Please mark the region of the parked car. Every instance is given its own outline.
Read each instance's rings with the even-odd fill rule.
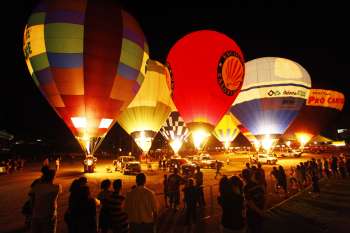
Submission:
[[[296,158],[301,156],[303,152],[300,150],[296,150],[292,149],[294,150],[290,150],[283,152],[282,152],[279,154],[283,157],[296,157]]]
[[[215,169],[216,167],[216,161],[218,160],[213,159],[210,155],[206,153],[207,154],[202,154],[198,156],[194,156],[193,159],[193,163],[194,163],[198,166],[202,168],[211,168]],[[221,167],[225,164],[221,161],[219,161],[217,162],[221,164]]]
[[[263,154],[259,153],[259,154],[252,155],[250,158],[250,162],[253,163],[270,164],[276,164],[278,160],[276,155],[272,154]]]
[[[123,170],[126,164],[128,164],[130,162],[137,162],[139,163],[134,156],[120,156],[115,160],[113,160],[113,164],[115,168],[115,171],[119,171],[123,172]]]
[[[141,165],[139,161],[128,161],[130,162],[126,162],[124,168],[123,166],[122,172],[124,175],[131,174],[137,174],[141,172]]]
[[[179,172],[185,175],[187,174],[188,175],[193,174],[197,166],[196,164],[185,158],[172,158],[167,161],[167,166],[169,170],[169,172],[173,172],[175,167],[176,168],[180,171]]]

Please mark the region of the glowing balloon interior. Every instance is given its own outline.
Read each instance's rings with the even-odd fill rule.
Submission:
[[[122,111],[128,106],[138,91],[144,79],[144,69],[148,56],[148,48],[144,34],[135,19],[116,4],[111,1],[98,1],[86,0],[82,1],[60,0],[53,0],[49,1],[43,1],[35,8],[30,16],[24,32],[23,49],[27,65],[33,80],[49,103],[71,131],[80,143],[86,154],[93,154]]]
[[[323,128],[330,124],[335,118],[342,110],[345,102],[345,98],[343,94],[339,92],[330,90],[318,89],[310,89],[310,93],[306,105],[303,106],[298,115],[289,127],[285,133],[284,138],[292,140],[296,138],[302,146],[307,138],[311,138],[319,134]]]
[[[236,100],[232,106],[230,111],[253,135],[263,137],[266,135],[282,135],[296,116],[308,97],[311,84],[310,76],[304,68],[298,64],[288,59],[269,57],[260,58],[247,62],[245,66],[246,72],[242,89]]]
[[[177,111],[173,111],[163,125],[163,126],[160,130],[160,132],[166,140],[167,139],[170,143],[170,145],[176,155],[180,149],[182,145],[184,140],[186,140],[190,133],[188,128],[187,128],[185,123],[178,112]]]
[[[202,30],[190,33],[177,41],[170,51],[167,58],[168,80],[171,80],[172,96],[175,106],[191,131],[197,148],[199,144],[203,144],[200,140],[208,137],[211,132],[234,101],[242,85],[244,74],[244,61],[242,52],[236,43],[224,34],[208,30]]]
[[[169,115],[172,109],[173,104],[171,98],[169,89],[167,85],[166,76],[166,71],[164,65],[156,61],[149,59],[147,62],[145,79],[138,93],[128,107],[123,112],[118,119],[118,122],[127,133],[129,133],[142,150],[147,153],[151,146],[153,138],[154,138]]]
[[[221,142],[222,142],[226,150],[229,148],[231,143],[238,135],[240,131],[239,130],[237,126],[240,124],[232,115],[229,111],[223,117],[215,128],[213,132],[212,132],[215,137]]]

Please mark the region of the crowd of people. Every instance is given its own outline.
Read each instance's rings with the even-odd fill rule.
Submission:
[[[220,179],[218,203],[222,206],[222,213],[221,224],[223,233],[244,232],[258,233],[262,232],[265,215],[267,190],[268,184],[266,174],[260,163],[257,167],[247,163],[239,176],[233,176],[229,178],[225,175]],[[318,159],[314,159],[305,162],[301,162],[296,167],[292,167],[287,175],[283,167],[284,166],[274,167],[270,174],[273,178],[273,188],[276,193],[281,189],[287,195],[289,188],[297,188],[299,191],[310,185],[312,188],[310,193],[317,198],[320,194],[319,180],[324,177],[331,178],[345,178],[350,176],[350,158],[345,159],[343,156],[333,156],[330,158]]]
[[[282,191],[287,195],[292,187],[300,190],[312,184],[312,193],[320,195],[319,178],[326,177],[344,178],[350,175],[350,159],[334,156],[329,159],[313,159],[291,167],[288,173],[283,166],[274,167],[269,175],[273,178],[269,180],[261,164],[252,167],[248,162],[241,173],[230,177],[223,174],[220,180],[217,201],[222,208],[221,229],[223,233],[246,232],[258,233],[262,232],[266,206],[268,187],[276,192]],[[121,193],[123,183],[121,179],[111,180],[107,179],[102,181],[100,185],[101,191],[96,197],[92,197],[87,177],[81,177],[73,180],[69,190],[70,194],[67,208],[63,216],[69,232],[80,233],[114,232],[147,233],[155,232],[158,213],[157,200],[154,192],[146,187],[146,175],[141,173],[136,176],[136,183],[124,197]],[[28,201],[22,210],[26,217],[26,221],[33,233],[50,233],[56,231],[57,219],[57,199],[62,190],[61,186],[53,182],[57,171],[48,167],[45,162],[41,170],[42,175],[31,184]],[[182,201],[184,207],[185,225],[192,225],[198,222],[198,209],[206,206],[203,188],[203,173],[199,167],[192,176],[181,176],[176,167],[171,174],[164,174],[163,187],[165,207],[175,211],[179,210]]]
[[[99,232],[104,233],[110,232],[121,233],[149,233],[154,232],[154,223],[157,217],[157,204],[154,192],[145,186],[146,181],[146,177],[142,172],[136,176],[136,183],[125,197],[121,195],[122,183],[121,179],[114,180],[113,182],[107,179],[101,182],[101,191],[96,198],[92,197],[87,178],[83,177],[78,178],[73,181],[69,189],[70,194],[69,196],[68,207],[64,215],[65,222],[70,233],[95,233]],[[33,181],[29,194],[29,198],[23,207],[22,212],[26,217],[26,224],[30,228],[32,233],[52,233],[56,232],[57,218],[57,199],[62,190],[60,185],[54,183],[56,169],[50,169],[49,166],[43,166],[41,170],[42,176]],[[100,212],[97,225],[97,208],[100,208]]]
[[[0,162],[0,166],[1,170],[0,173],[10,174],[16,171],[22,170],[24,166],[25,162],[25,160],[20,158],[12,158],[14,159],[9,159],[1,161]]]

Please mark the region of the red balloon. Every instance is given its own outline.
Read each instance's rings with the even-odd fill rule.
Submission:
[[[212,131],[216,125],[232,104],[240,90],[243,82],[244,72],[244,60],[243,55],[239,47],[232,39],[221,33],[208,30],[201,30],[189,34],[180,39],[171,49],[167,58],[167,66],[169,70],[169,77],[171,81],[172,94],[173,100],[180,114],[190,129],[204,126],[208,131]]]

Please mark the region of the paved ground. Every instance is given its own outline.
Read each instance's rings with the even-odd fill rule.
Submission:
[[[350,178],[344,179],[336,179],[324,179],[321,183],[321,193],[320,197],[315,197],[311,195],[307,191],[300,194],[268,212],[268,215],[266,223],[265,232],[272,233],[329,233],[350,233]]]
[[[39,177],[40,164],[27,164],[23,171],[19,171],[9,175],[0,175],[0,232],[24,232],[23,227],[24,219],[20,212],[21,207],[26,199],[30,184],[35,178]],[[135,182],[135,176],[124,176],[118,172],[108,173],[105,169],[111,165],[111,161],[99,161],[96,173],[90,174],[82,174],[82,166],[80,162],[64,162],[57,175],[55,182],[60,183],[63,187],[63,192],[60,196],[58,202],[58,227],[57,232],[66,232],[66,227],[63,221],[63,212],[67,209],[68,189],[73,179],[85,175],[88,179],[89,185],[93,196],[96,196],[99,191],[99,185],[102,180],[107,178],[112,179],[122,178],[123,182],[123,193],[127,192]],[[216,233],[221,212],[216,200],[218,189],[218,183],[219,179],[214,179],[215,173],[213,169],[203,169],[204,173],[205,196],[208,207],[199,213],[202,224],[198,224],[196,231],[201,232]],[[182,215],[182,211],[174,212],[164,209],[164,199],[162,195],[162,178],[165,171],[158,171],[154,163],[154,171],[148,171],[143,167],[147,176],[147,186],[154,190],[157,194],[159,205],[163,215],[159,224],[159,232],[175,233],[176,232],[184,232]],[[231,157],[230,165],[223,168],[222,173],[228,175],[238,174],[242,169],[248,160],[246,156],[242,155],[236,155]],[[311,158],[311,156],[320,157],[329,155],[314,155],[306,154],[300,158],[280,159],[278,163],[286,168]],[[285,200],[284,194],[275,194],[271,191],[273,186],[269,176],[268,179],[268,207]],[[273,166],[263,166],[268,175]],[[217,159],[224,159],[225,155],[218,155]]]

